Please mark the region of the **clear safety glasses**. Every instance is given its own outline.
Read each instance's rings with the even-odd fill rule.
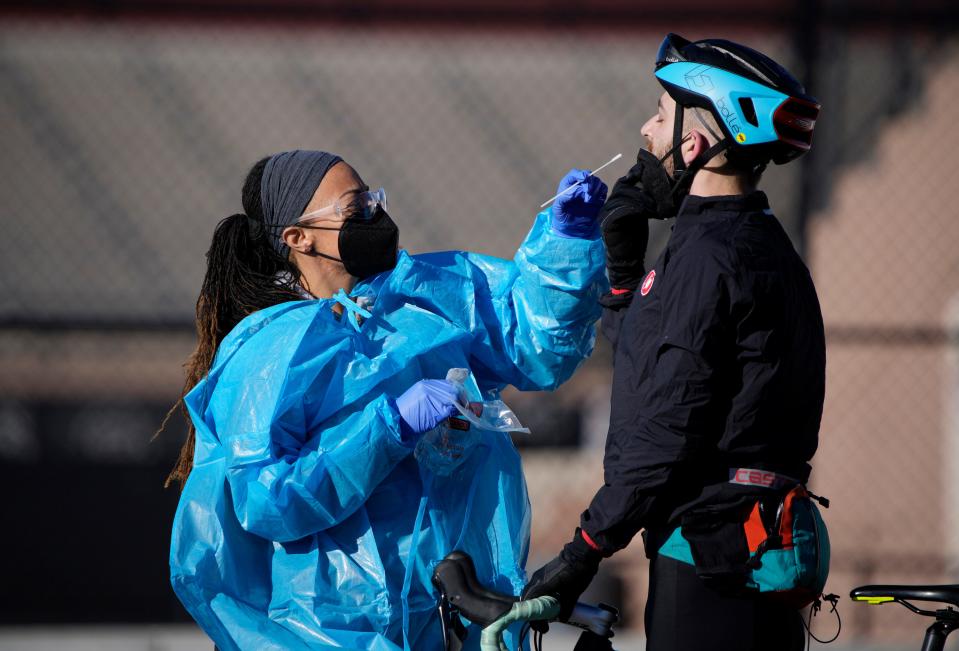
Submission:
[[[304,224],[320,221],[344,221],[348,218],[354,218],[367,221],[373,218],[378,207],[387,208],[387,199],[385,189],[381,188],[377,190],[363,192],[356,195],[348,201],[338,201],[329,206],[304,214],[297,223]]]

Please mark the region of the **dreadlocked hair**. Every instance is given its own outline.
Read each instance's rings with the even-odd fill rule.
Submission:
[[[221,341],[243,318],[256,311],[284,302],[300,298],[294,286],[299,274],[293,263],[276,253],[269,239],[269,232],[263,218],[260,188],[263,172],[269,157],[256,162],[248,174],[242,190],[242,201],[245,213],[234,214],[222,220],[215,228],[211,245],[206,255],[207,267],[196,307],[197,347],[185,363],[186,377],[181,396],[168,412],[154,438],[164,430],[168,421],[178,408],[187,420],[188,433],[176,463],[165,482],[165,488],[176,480],[182,489],[192,469],[195,445],[195,431],[183,398],[208,374]]]

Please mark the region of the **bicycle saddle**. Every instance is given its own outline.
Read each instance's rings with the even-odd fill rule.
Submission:
[[[865,602],[873,605],[892,602],[911,601],[942,602],[959,607],[959,585],[868,585],[855,588],[850,592],[851,600]]]

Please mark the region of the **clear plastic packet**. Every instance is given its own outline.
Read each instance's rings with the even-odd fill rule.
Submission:
[[[478,428],[483,430],[505,432],[518,432],[530,434],[530,430],[522,425],[515,413],[501,400],[492,400],[479,403],[471,403],[470,407],[464,407],[458,404],[456,406],[463,418]],[[471,409],[472,405],[481,404],[482,412],[478,415]]]
[[[516,415],[502,400],[496,399],[482,401],[469,399],[480,394],[467,369],[455,368],[449,370],[446,379],[458,386],[462,403],[455,404],[463,419],[447,419],[423,435],[413,452],[418,463],[438,476],[450,476],[469,456],[473,449],[481,440],[481,430],[489,431],[530,433],[529,429],[522,426]]]
[[[469,369],[457,368],[449,369],[446,379],[459,386],[464,404],[455,404],[462,417],[478,428],[489,431],[530,433],[529,429],[523,426],[513,411],[501,400],[469,401],[465,386],[469,373]]]

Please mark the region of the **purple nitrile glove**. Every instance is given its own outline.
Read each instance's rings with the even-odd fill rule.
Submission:
[[[400,417],[401,437],[404,443],[411,443],[417,440],[421,435],[437,426],[441,422],[458,412],[454,405],[458,400],[458,387],[448,380],[426,379],[418,382],[395,400]]]
[[[561,192],[573,184],[580,182],[578,186],[557,198],[552,205],[550,222],[552,230],[563,237],[590,239],[597,236],[598,230],[596,218],[605,201],[607,194],[607,186],[597,176],[589,176],[589,170],[572,169],[560,182],[556,192]]]

